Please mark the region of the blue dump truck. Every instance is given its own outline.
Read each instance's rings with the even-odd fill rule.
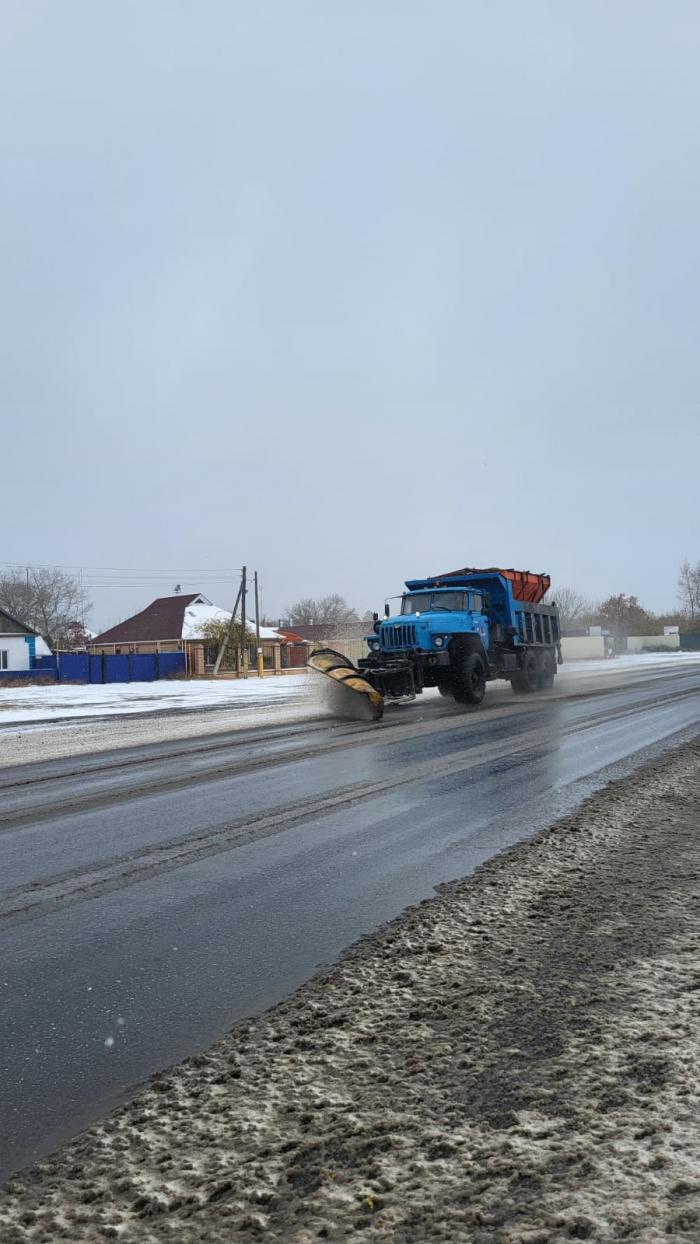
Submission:
[[[425,687],[438,687],[441,693],[467,705],[479,705],[483,699],[487,680],[508,679],[515,693],[528,694],[552,688],[561,657],[559,613],[556,605],[542,603],[551,583],[548,575],[513,570],[465,568],[442,575],[407,581],[399,612],[393,616],[387,604],[383,621],[375,614],[374,634],[368,637],[369,655],[359,661],[359,674],[384,698],[397,699],[421,693]]]

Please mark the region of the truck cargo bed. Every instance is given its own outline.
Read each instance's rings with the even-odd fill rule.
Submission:
[[[449,578],[468,575],[475,575],[498,574],[511,582],[513,597],[526,603],[536,604],[541,602],[549,589],[551,581],[549,574],[493,567],[489,568],[473,568],[465,567],[445,573],[435,577],[437,583]]]

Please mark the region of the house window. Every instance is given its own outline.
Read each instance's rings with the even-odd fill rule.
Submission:
[[[8,650],[0,650],[0,670],[8,670]]]

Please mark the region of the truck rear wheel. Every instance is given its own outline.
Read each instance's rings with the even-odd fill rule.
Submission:
[[[484,697],[486,686],[486,671],[483,659],[478,653],[468,652],[463,654],[456,654],[452,667],[452,693],[456,702],[464,704],[479,705]]]
[[[543,690],[550,690],[553,688],[556,669],[553,655],[548,652],[543,652],[541,659],[539,673],[539,688]]]
[[[525,654],[520,671],[511,680],[512,689],[517,694],[531,694],[539,688],[539,668],[534,652],[530,651]]]

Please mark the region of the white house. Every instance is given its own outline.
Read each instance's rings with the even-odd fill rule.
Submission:
[[[28,672],[33,668],[35,657],[50,655],[50,650],[38,632],[13,617],[0,607],[0,672]]]

